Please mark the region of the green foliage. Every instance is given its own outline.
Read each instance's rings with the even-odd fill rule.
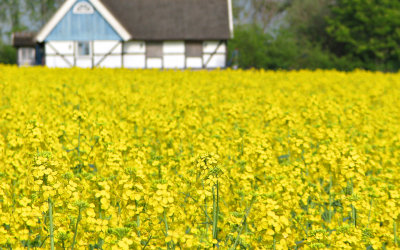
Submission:
[[[237,61],[232,57],[236,48],[239,51],[238,60],[239,67],[246,68],[283,69],[301,69],[305,68],[312,69],[331,69],[336,68],[340,70],[351,70],[360,66],[346,57],[339,58],[325,49],[318,43],[312,43],[305,39],[300,41],[298,40],[296,35],[290,30],[281,29],[280,33],[275,37],[264,33],[261,27],[253,25],[250,26],[246,25],[237,27],[235,31],[235,37],[228,44],[231,61]]]
[[[319,68],[324,69],[353,70],[359,68],[370,70],[397,71],[400,67],[400,1],[382,0],[292,0],[286,12],[286,25],[280,26],[276,36],[267,35],[262,27],[255,25],[243,25],[236,27],[235,37],[229,44],[230,56],[236,48],[239,52],[239,57],[231,60],[238,63],[240,68],[292,69],[300,69],[304,68],[313,69]]]
[[[4,45],[0,43],[0,64],[16,64],[17,59],[17,55],[16,50],[15,48],[9,45]]]
[[[325,45],[329,42],[329,38],[326,32],[327,25],[328,25],[326,20],[331,16],[331,12],[332,0],[293,0],[287,14],[287,19],[290,29],[295,35],[300,42],[309,42],[314,44]],[[323,46],[325,48],[327,47]]]
[[[400,66],[400,1],[384,0],[338,0],[336,4],[332,9],[332,17],[328,18],[328,23],[327,32],[330,36],[333,42],[330,50],[338,56],[349,56],[361,62],[366,69],[376,70],[397,70]]]
[[[62,4],[63,0],[31,0],[27,1],[25,0],[26,2],[26,6],[27,12],[30,16],[31,22],[37,23],[41,26],[43,26],[50,18],[55,12],[59,7]]]
[[[291,68],[292,64],[291,60],[298,54],[296,45],[294,40],[284,35],[274,38],[270,35],[265,33],[258,25],[244,25],[236,28],[235,33],[235,38],[229,42],[229,51],[233,52],[236,48],[239,52],[239,66],[243,68],[248,68],[287,69]]]

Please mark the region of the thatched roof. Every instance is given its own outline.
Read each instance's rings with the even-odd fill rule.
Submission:
[[[229,12],[227,0],[117,0],[100,0],[131,35],[133,40],[203,40],[207,39],[212,40],[224,40],[230,38],[229,19]]]

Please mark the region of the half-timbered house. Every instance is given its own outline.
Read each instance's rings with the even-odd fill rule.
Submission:
[[[32,39],[39,45],[36,52],[36,57],[41,56],[44,64],[49,67],[91,67],[158,68],[209,68],[226,67],[227,58],[227,41],[233,36],[232,10],[231,0],[66,0],[54,15]],[[18,41],[18,33],[14,37]]]

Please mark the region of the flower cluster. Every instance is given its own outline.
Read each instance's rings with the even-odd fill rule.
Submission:
[[[348,73],[332,71],[273,72],[269,71],[173,71],[110,69],[77,69],[20,68],[0,65],[0,248],[9,249],[163,249],[316,249],[321,248],[344,249],[395,249],[400,247],[400,115],[399,111],[400,89],[400,73],[375,73],[360,71]]]

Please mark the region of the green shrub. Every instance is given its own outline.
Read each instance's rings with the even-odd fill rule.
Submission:
[[[304,69],[302,68],[315,69],[319,68],[328,69],[336,68],[335,62],[337,61],[332,54],[324,50],[318,45],[313,45],[307,42],[298,42],[294,34],[288,30],[280,30],[280,33],[275,37],[264,33],[262,29],[257,26],[245,26],[236,27],[235,38],[229,42],[228,48],[231,59],[230,62],[238,62],[240,68],[252,68],[277,69]],[[233,57],[235,49],[239,51],[238,59],[231,58]],[[349,67],[341,67],[344,68],[351,68]]]
[[[235,64],[244,69],[253,68],[261,68],[274,70],[279,69],[334,69],[346,71],[351,71],[357,69],[362,69],[374,71],[378,70],[383,71],[397,71],[400,67],[400,62],[395,60],[386,62],[368,61],[364,61],[359,58],[349,54],[340,56],[336,55],[327,48],[323,48],[323,45],[318,43],[300,39],[295,33],[289,29],[281,29],[279,34],[275,37],[265,33],[261,28],[255,25],[243,25],[236,28],[235,32],[235,36],[228,44],[229,53],[231,66]]]
[[[10,45],[4,45],[0,44],[0,63],[5,64],[16,64],[17,62],[17,53],[15,48]]]
[[[239,53],[238,55],[238,60],[236,60],[241,68],[254,68],[277,69],[289,69],[293,67],[293,60],[298,54],[297,47],[294,40],[285,34],[275,38],[269,34],[265,34],[261,28],[255,25],[244,25],[236,28],[235,33],[235,38],[230,41],[228,45],[229,53],[231,57],[231,62],[236,61],[232,57],[236,49]]]

